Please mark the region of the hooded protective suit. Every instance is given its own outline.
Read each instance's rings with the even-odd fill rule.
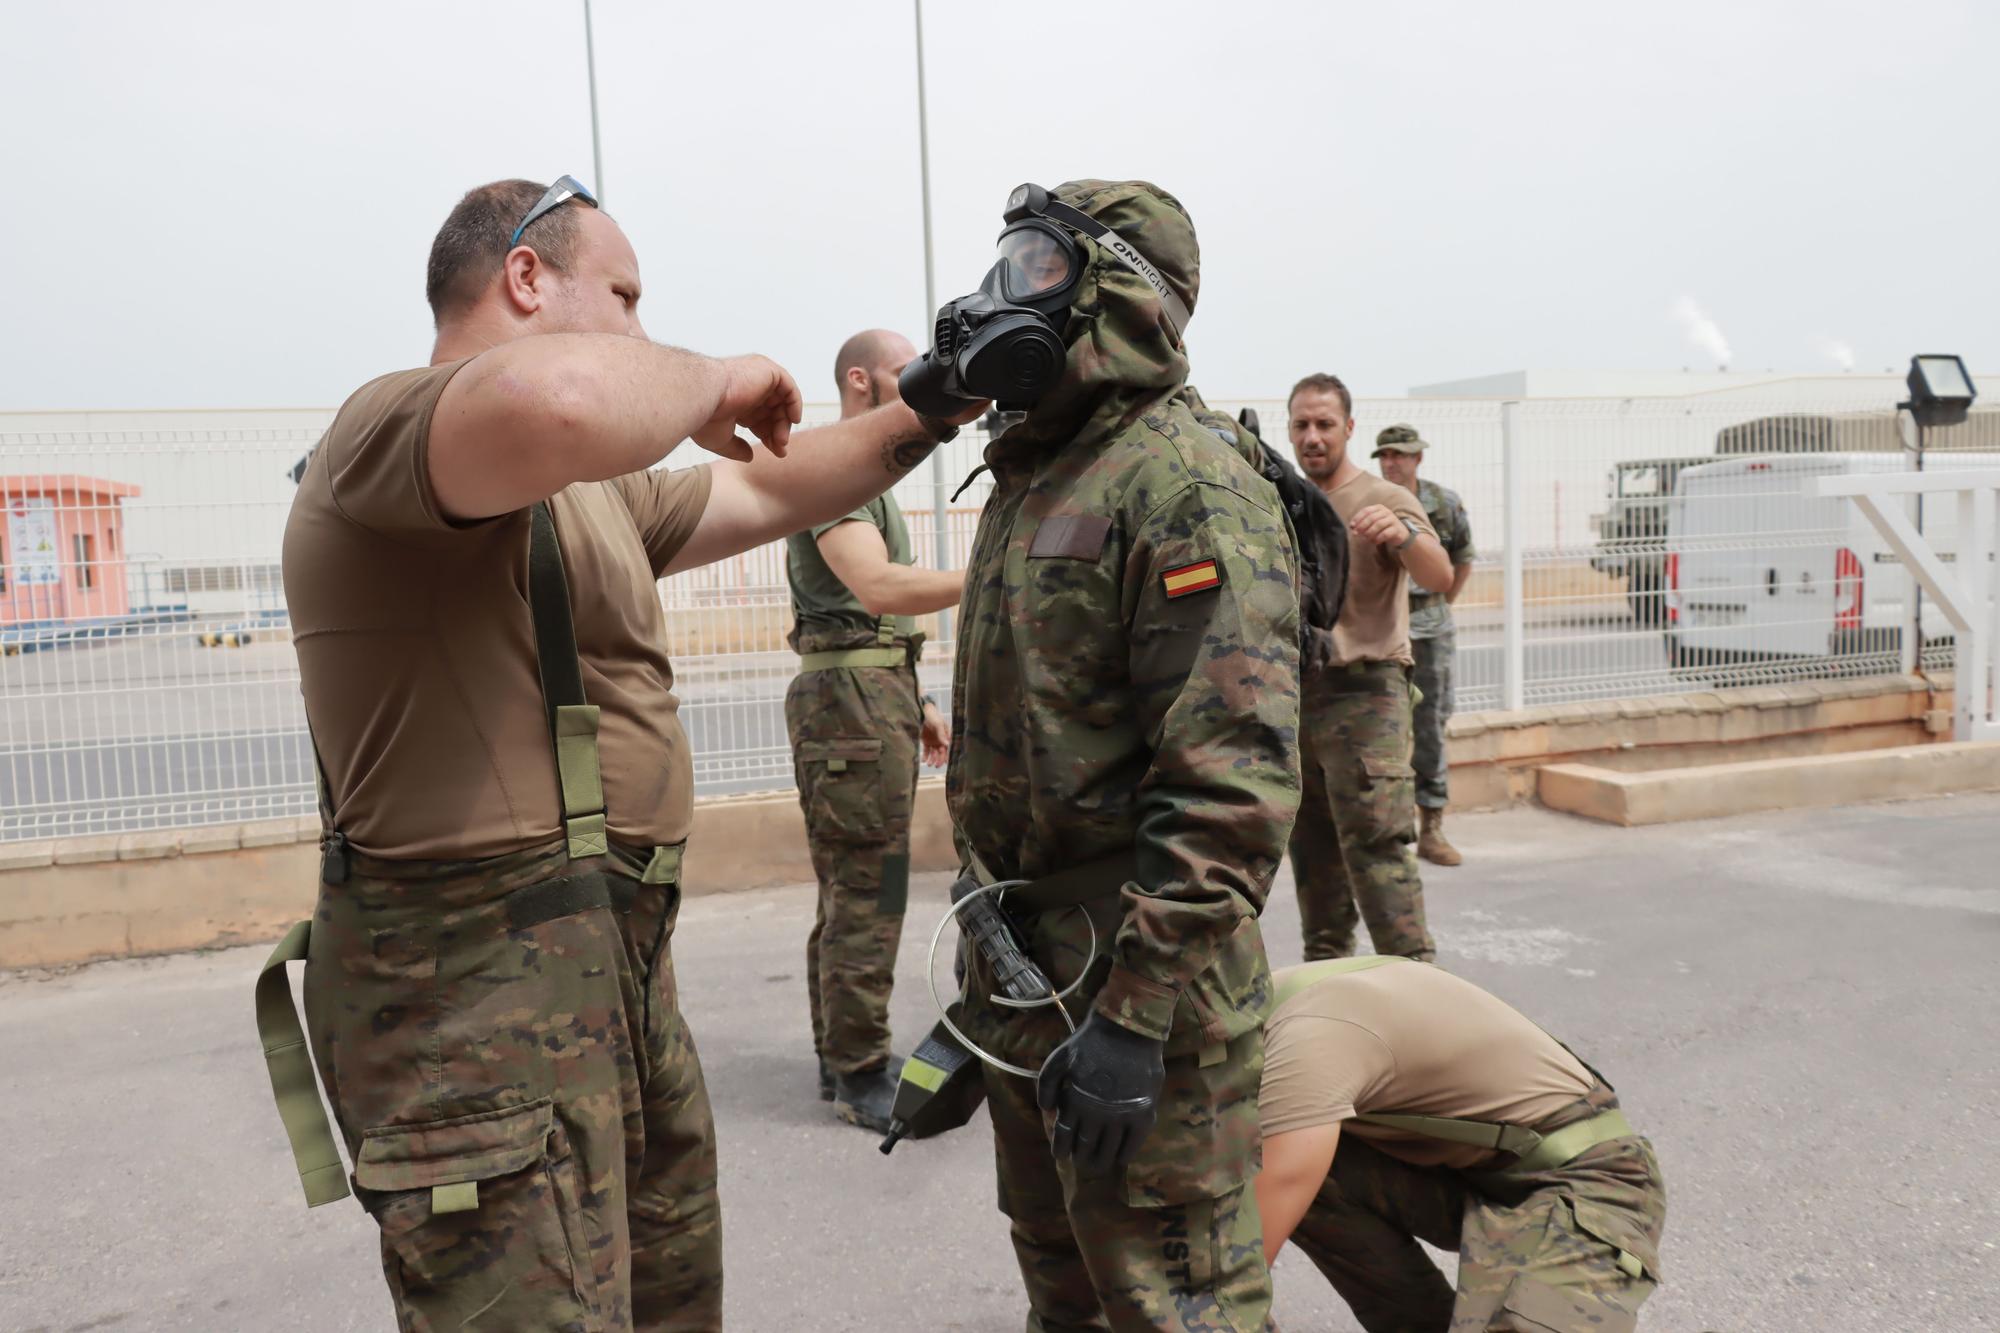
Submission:
[[[1060,987],[1077,978],[1097,932],[1097,959],[1070,1006],[1166,1044],[1157,1124],[1127,1167],[1109,1178],[1079,1178],[1069,1159],[1054,1159],[1032,1083],[988,1069],[1001,1192],[1039,1328],[1263,1329],[1270,1295],[1250,1181],[1258,1155],[1256,1101],[1271,983],[1257,920],[1298,806],[1298,605],[1293,537],[1274,490],[1237,452],[1198,422],[1181,393],[1189,367],[1149,285],[1088,241],[1089,261],[1067,327],[1064,378],[986,452],[996,486],[982,514],[969,565],[958,639],[948,796],[962,860],[994,879],[1035,879],[1097,861],[1121,866],[1086,908],[1042,912],[1019,922],[1030,952]],[[1199,286],[1195,231],[1178,201],[1148,183],[1082,181],[1060,186],[1055,196],[1112,227],[1158,267],[1191,309]],[[1017,1011],[981,1002],[993,984],[982,963],[973,967],[967,1028],[981,1044],[1018,1064],[1037,1069],[1069,1031],[1052,1009]]]

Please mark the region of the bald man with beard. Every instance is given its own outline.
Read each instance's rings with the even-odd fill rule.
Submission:
[[[843,516],[793,535],[786,546],[795,624],[789,642],[800,655],[800,671],[787,690],[786,713],[799,795],[820,892],[816,920],[807,945],[806,973],[822,1100],[831,1100],[838,1118],[878,1133],[887,1131],[898,1079],[891,1065],[888,1008],[907,894],[909,833],[920,754],[935,766],[945,760],[949,732],[935,703],[921,694],[916,671],[924,639],[914,618],[958,604],[963,572],[917,569],[904,517],[893,495],[885,493]],[[855,334],[839,350],[835,367],[843,421],[898,399],[897,377],[916,351],[906,338],[878,328]]]

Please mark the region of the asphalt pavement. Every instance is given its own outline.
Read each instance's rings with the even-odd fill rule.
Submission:
[[[1427,872],[1427,896],[1444,963],[1507,998],[1603,1068],[1662,1156],[1670,1194],[1663,1289],[1646,1308],[1646,1329],[1751,1331],[1993,1329],[2000,1302],[2000,1168],[1991,1149],[2000,1073],[1993,1042],[2000,936],[2000,796],[1978,796],[1619,831],[1532,809],[1452,819],[1467,865]],[[352,1202],[304,1209],[255,1043],[250,991],[263,949],[237,950],[0,978],[0,1116],[8,1148],[0,1189],[0,1329],[39,1333],[153,1329],[346,1331],[392,1327],[369,1222]],[[816,1097],[800,971],[814,895],[804,887],[691,898],[674,941],[688,1017],[700,1039],[720,1135],[731,1329],[1016,1333],[1023,1301],[995,1191],[984,1116],[955,1134],[878,1156],[872,1137],[833,1122]],[[927,876],[914,892],[892,1014],[905,1049],[929,1025],[921,953],[943,904],[943,877]],[[1288,1333],[1356,1328],[1309,1262],[1289,1253],[1277,1263],[1278,1317]],[[1274,963],[1300,957],[1294,894],[1282,880],[1265,919]]]

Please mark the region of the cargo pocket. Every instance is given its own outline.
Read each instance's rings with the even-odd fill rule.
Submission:
[[[1125,1170],[1123,1196],[1128,1208],[1157,1208],[1222,1197],[1244,1185],[1256,1172],[1261,1145],[1256,1108],[1263,1063],[1263,1030],[1257,1027],[1224,1044],[1209,1045],[1189,1054],[1168,1056],[1155,1127]]]
[[[1586,1327],[1594,1333],[1636,1333],[1637,1316],[1604,1304],[1584,1289],[1555,1287],[1523,1275],[1517,1276],[1505,1291],[1501,1305],[1485,1328],[1491,1333],[1566,1333]]]
[[[1566,1280],[1557,1285],[1520,1273],[1507,1288],[1491,1328],[1516,1333],[1560,1333],[1585,1327],[1605,1333],[1632,1333],[1637,1327],[1637,1308],[1658,1282],[1657,1244],[1641,1223],[1619,1210],[1566,1196],[1557,1199],[1551,1216],[1550,1241],[1564,1261],[1556,1271]]]
[[[1364,755],[1361,760],[1364,772],[1370,784],[1414,779],[1414,769],[1411,764]]]
[[[1364,775],[1364,797],[1368,808],[1384,833],[1402,842],[1413,843],[1417,837],[1415,809],[1415,771],[1412,764],[1364,754],[1360,760]]]
[[[386,1274],[399,1305],[423,1326],[597,1330],[595,1278],[582,1230],[580,1169],[549,1098],[520,1106],[420,1124],[385,1126],[363,1132],[354,1179],[382,1231]]]
[[[1626,1278],[1653,1283],[1659,1282],[1659,1262],[1656,1242],[1641,1223],[1625,1212],[1586,1200],[1566,1196],[1565,1201],[1577,1231],[1599,1242],[1615,1253],[1613,1262]]]
[[[882,769],[883,742],[878,738],[842,738],[799,743],[798,757],[807,792],[808,820],[814,835],[856,844],[887,840],[886,791]]]

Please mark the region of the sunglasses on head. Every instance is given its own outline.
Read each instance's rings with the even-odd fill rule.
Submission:
[[[514,230],[509,242],[509,250],[519,244],[523,233],[538,219],[573,198],[580,199],[594,208],[599,206],[596,198],[582,183],[572,176],[564,174],[542,195],[540,199],[526,214]]]

